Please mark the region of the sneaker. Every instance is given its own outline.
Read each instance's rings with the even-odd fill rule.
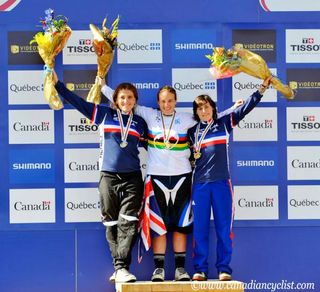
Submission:
[[[175,269],[175,281],[190,281],[190,277],[189,275],[183,267],[179,267]]]
[[[136,277],[132,274],[126,269],[124,268],[122,268],[116,271],[115,280],[116,283],[121,283],[134,282],[136,281]]]
[[[109,277],[109,281],[113,283],[115,282],[116,274],[116,272],[115,272]]]
[[[153,282],[163,282],[165,278],[165,272],[163,268],[156,268],[153,273],[151,280]]]
[[[206,281],[207,279],[207,275],[203,272],[197,272],[193,275],[192,280],[193,281]]]
[[[222,281],[230,281],[232,278],[230,274],[226,272],[219,272],[219,280]]]

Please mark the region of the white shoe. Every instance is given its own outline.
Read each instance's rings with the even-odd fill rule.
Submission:
[[[151,280],[153,282],[163,282],[165,278],[165,272],[163,268],[156,268],[153,273]]]
[[[115,272],[109,277],[109,281],[113,283],[115,282],[116,272]]]
[[[121,283],[134,282],[136,281],[136,277],[132,274],[126,269],[124,268],[122,268],[116,271],[115,280],[116,283]]]
[[[183,267],[179,267],[175,269],[175,281],[190,281],[190,277],[189,275]]]

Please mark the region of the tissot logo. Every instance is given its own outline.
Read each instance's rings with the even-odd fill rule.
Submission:
[[[319,198],[320,186],[318,185],[294,185],[288,186],[288,219],[320,219],[320,202]]]
[[[10,223],[51,223],[55,222],[55,194],[54,189],[10,189]]]
[[[99,177],[99,166],[98,161],[99,153],[99,149],[65,149],[65,163],[64,161],[65,168],[65,183],[78,182],[97,182]]]
[[[71,35],[66,45],[63,50],[63,64],[96,64],[97,60],[94,48],[92,45],[92,35],[91,31],[84,30],[78,31],[74,30]]]
[[[54,143],[54,118],[53,111],[49,110],[10,110],[9,113],[9,144],[23,144]]]
[[[277,108],[256,108],[242,120],[239,123],[233,130],[233,137],[234,141],[277,141]]]
[[[278,186],[234,186],[234,201],[236,202],[235,207],[235,219],[240,220],[276,220],[279,218],[278,211]]]
[[[162,31],[154,29],[155,30],[149,29],[151,30],[119,30],[118,39],[118,54],[117,56],[119,64],[124,63],[162,63]]]
[[[287,108],[287,139],[290,141],[320,141],[320,109],[317,107],[311,108],[313,107],[303,107],[295,108]]]
[[[287,160],[288,180],[298,180],[302,179],[313,180],[320,180],[320,147],[314,146],[304,146],[298,147],[287,147]]]
[[[68,125],[70,132],[96,132],[98,130],[98,126],[93,124],[88,123],[88,120],[85,118],[81,118],[78,124],[70,125]]]
[[[65,191],[65,222],[100,222],[101,220],[100,213],[101,215],[100,207],[100,203],[98,190],[95,188],[66,188]]]
[[[195,96],[205,93],[210,95],[215,101],[217,94],[216,81],[212,80],[209,72],[207,69],[197,68],[187,68],[183,69],[172,69],[172,83],[173,87],[177,90],[179,97],[179,102],[192,102]]]
[[[320,38],[319,36],[320,30],[314,29],[287,29],[286,32],[286,63],[320,63]]]

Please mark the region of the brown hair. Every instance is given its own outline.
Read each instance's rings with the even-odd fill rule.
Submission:
[[[197,113],[197,109],[207,103],[209,103],[213,109],[213,117],[211,117],[215,120],[217,117],[216,103],[214,102],[210,96],[206,95],[201,95],[197,97],[196,97],[194,101],[193,102],[193,109],[194,119],[199,122],[200,120],[200,119]]]
[[[176,90],[172,87],[168,85],[166,85],[162,87],[158,90],[157,97],[157,101],[159,101],[159,96],[161,92],[166,90],[167,91],[173,94],[174,94],[175,100],[177,100],[177,97]]]
[[[116,103],[117,97],[120,91],[123,90],[130,90],[133,94],[137,103],[138,99],[138,93],[136,88],[133,84],[124,82],[125,83],[120,83],[116,88],[113,94],[113,103],[116,108],[118,108],[117,104]]]

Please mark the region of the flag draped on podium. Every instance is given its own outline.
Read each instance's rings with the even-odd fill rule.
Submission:
[[[160,210],[155,197],[150,176],[147,176],[145,182],[144,197],[142,210],[140,214],[139,221],[139,234],[140,236],[138,244],[138,261],[140,264],[144,252],[149,250],[151,246],[151,242],[152,238],[163,235],[167,232],[164,222],[161,216]]]

